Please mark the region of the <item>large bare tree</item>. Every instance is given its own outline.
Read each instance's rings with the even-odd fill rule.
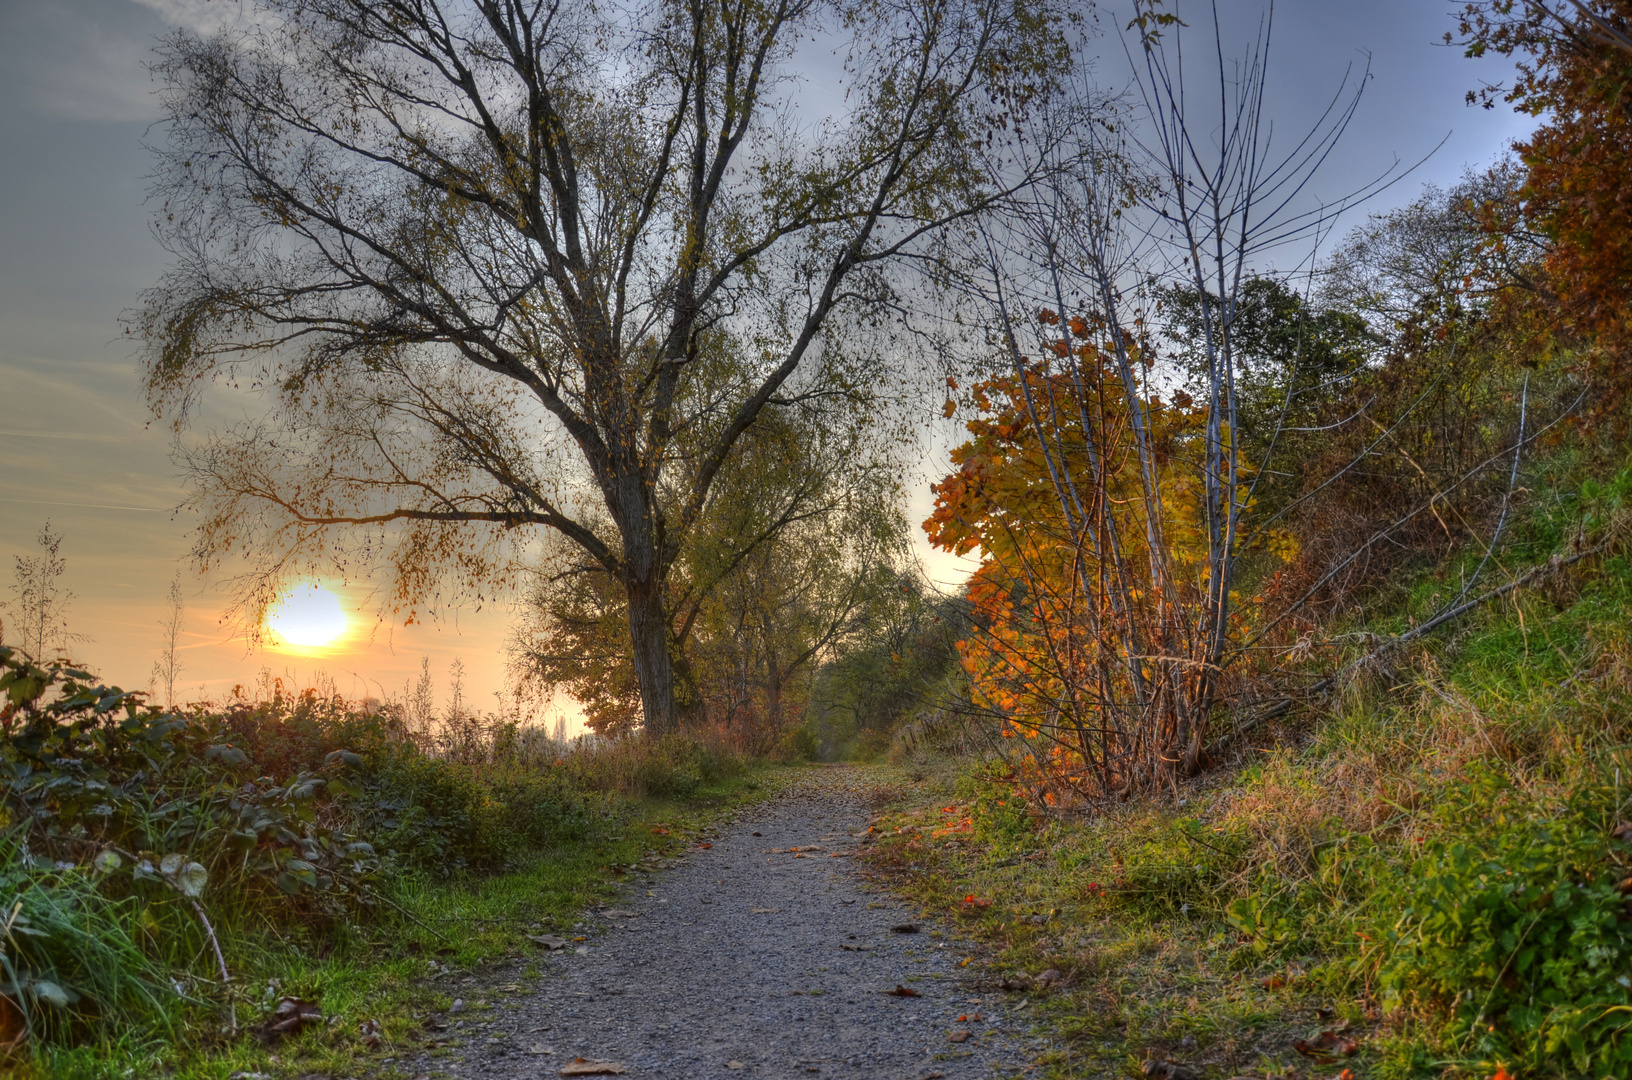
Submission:
[[[156,226],[177,261],[138,314],[151,407],[186,433],[204,388],[220,382],[263,395],[264,416],[183,441],[204,563],[248,555],[247,612],[254,617],[290,576],[363,558],[393,565],[397,606],[411,617],[446,580],[483,592],[504,576],[534,528],[557,529],[623,584],[646,727],[659,732],[677,724],[665,579],[743,435],[766,411],[860,389],[879,360],[855,338],[902,310],[901,266],[930,255],[949,228],[1000,206],[1044,156],[1007,135],[1066,70],[1071,6],[1049,0],[660,0],[592,5],[568,0],[255,0],[232,27],[208,38],[177,32],[162,47],[156,69],[167,91]],[[811,119],[796,108],[797,72],[825,60],[822,89],[844,88],[841,115]],[[612,543],[588,523],[603,511],[616,527]]]

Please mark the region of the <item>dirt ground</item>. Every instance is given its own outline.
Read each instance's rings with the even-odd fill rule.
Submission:
[[[948,928],[920,924],[893,898],[862,881],[848,857],[867,825],[867,793],[856,770],[839,767],[818,770],[780,797],[742,813],[671,869],[637,875],[621,896],[598,911],[544,962],[540,978],[474,985],[447,1015],[431,1019],[431,1030],[449,1045],[396,1065],[409,1077],[452,1077],[482,1080],[549,1077],[589,1062],[615,1063],[630,1077],[831,1077],[965,1080],[1024,1070],[1028,1060],[1023,1021],[999,992],[974,990],[958,943]]]

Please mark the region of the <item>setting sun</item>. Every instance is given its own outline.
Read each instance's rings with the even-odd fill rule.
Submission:
[[[301,647],[319,647],[331,644],[347,629],[347,620],[338,597],[315,584],[298,588],[268,612],[267,625],[284,643]]]

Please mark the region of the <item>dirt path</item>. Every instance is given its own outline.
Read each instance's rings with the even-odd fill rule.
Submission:
[[[829,767],[774,801],[744,812],[675,868],[639,882],[592,919],[579,954],[554,955],[541,978],[512,988],[501,1006],[482,1012],[467,1009],[445,1017],[446,1036],[459,1046],[402,1065],[409,1076],[444,1075],[475,1080],[551,1077],[577,1057],[620,1063],[631,1077],[832,1077],[970,1080],[1021,1069],[1028,1057],[1020,1041],[1023,1026],[1001,994],[972,992],[960,968],[957,942],[927,925],[914,934],[892,932],[911,917],[895,900],[859,881],[847,857],[867,819],[856,770]],[[898,985],[916,990],[920,996],[889,996]]]

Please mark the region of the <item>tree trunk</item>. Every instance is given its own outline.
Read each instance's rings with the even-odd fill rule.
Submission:
[[[633,663],[641,692],[646,734],[658,736],[675,731],[679,726],[679,712],[675,696],[674,667],[669,649],[670,628],[660,579],[642,582],[627,582]]]

